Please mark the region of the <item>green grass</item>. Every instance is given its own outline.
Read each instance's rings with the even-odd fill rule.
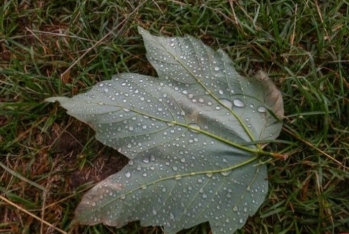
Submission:
[[[284,127],[279,139],[281,143],[270,144],[270,149],[290,155],[286,161],[270,159],[268,163],[269,173],[269,195],[256,215],[250,218],[239,233],[332,233],[349,232],[349,16],[349,2],[340,0],[324,1],[285,0],[261,1],[167,1],[158,0],[138,1],[104,0],[25,1],[7,0],[0,4],[0,205],[0,233],[52,233],[54,228],[47,226],[44,221],[66,232],[79,233],[162,233],[161,228],[144,228],[135,222],[119,229],[98,225],[91,227],[70,225],[76,207],[83,193],[96,182],[120,170],[127,161],[125,157],[97,142],[92,129],[67,115],[63,109],[43,102],[45,98],[57,95],[71,96],[85,91],[98,81],[109,79],[112,74],[127,72],[156,75],[154,70],[145,59],[145,49],[136,28],[138,24],[158,35],[178,36],[189,34],[199,38],[212,47],[224,49],[234,61],[240,73],[250,75],[260,69],[267,72],[283,93],[285,109]],[[203,224],[180,233],[210,233],[208,224]]]

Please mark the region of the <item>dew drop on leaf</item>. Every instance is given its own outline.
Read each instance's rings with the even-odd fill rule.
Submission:
[[[234,102],[234,106],[239,107],[244,107],[245,106],[244,102],[240,99],[234,99],[233,104]]]
[[[198,132],[199,129],[200,131],[200,126],[198,124],[194,123],[191,123],[187,126],[190,126],[190,130],[193,132]]]
[[[228,176],[229,175],[231,171],[223,171],[222,170],[221,175],[226,176]]]
[[[232,107],[232,102],[226,99],[220,99],[219,101],[225,106],[229,109],[233,108]]]
[[[258,107],[257,111],[258,109],[258,112],[262,113],[266,112],[266,108],[263,106],[259,106],[261,107]]]
[[[145,163],[149,163],[149,158],[144,158],[143,161]]]

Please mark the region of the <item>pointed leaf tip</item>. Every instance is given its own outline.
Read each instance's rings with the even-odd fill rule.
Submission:
[[[138,32],[138,33],[142,35],[144,33],[150,33],[142,27],[141,26],[137,26]]]
[[[265,102],[267,105],[278,119],[281,120],[284,118],[284,109],[282,95],[274,83],[270,78],[264,71],[260,70],[259,70],[255,76],[255,78],[261,82],[262,84],[263,89],[265,93],[265,98],[266,98]]]
[[[59,102],[63,102],[69,100],[69,98],[65,97],[51,97],[44,99],[45,102],[49,102],[53,103],[58,101]]]
[[[49,102],[54,103],[56,101],[56,97],[51,97],[44,99],[45,102]]]

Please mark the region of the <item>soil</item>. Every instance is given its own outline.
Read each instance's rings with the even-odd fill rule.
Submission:
[[[54,140],[52,148],[57,157],[62,158],[62,162],[66,183],[68,183],[68,187],[73,190],[86,183],[92,183],[94,184],[119,171],[127,164],[128,159],[117,151],[105,146],[96,140],[94,139],[87,144],[88,150],[89,153],[93,152],[94,155],[84,155],[84,149],[89,138],[94,137],[94,132],[88,125],[74,121],[74,127],[70,127],[65,130],[57,126],[53,127],[52,132],[52,140]],[[80,170],[76,170],[76,163],[82,165]]]

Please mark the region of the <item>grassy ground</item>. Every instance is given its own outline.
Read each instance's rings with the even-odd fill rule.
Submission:
[[[57,95],[71,96],[84,91],[100,80],[109,79],[112,74],[132,71],[138,73],[155,75],[154,71],[145,58],[143,43],[137,32],[137,24],[149,30],[153,33],[171,36],[189,34],[199,38],[212,47],[224,49],[235,62],[238,69],[242,74],[251,74],[260,69],[267,71],[283,93],[286,119],[279,143],[272,144],[271,149],[291,155],[286,161],[269,160],[269,194],[263,206],[239,233],[332,233],[349,232],[349,16],[349,2],[341,0],[323,1],[319,0],[205,1],[198,0],[176,1],[150,0],[146,1],[100,0],[27,1],[3,0],[0,7],[0,233],[59,233],[58,229],[73,233],[162,233],[161,228],[142,228],[137,221],[119,229],[98,225],[91,227],[74,227],[70,225],[74,210],[82,195],[92,184],[121,169],[127,161],[125,157],[97,142],[94,138],[93,130],[67,115],[63,109],[43,102],[45,98]],[[180,233],[210,233],[209,225],[203,224]]]

